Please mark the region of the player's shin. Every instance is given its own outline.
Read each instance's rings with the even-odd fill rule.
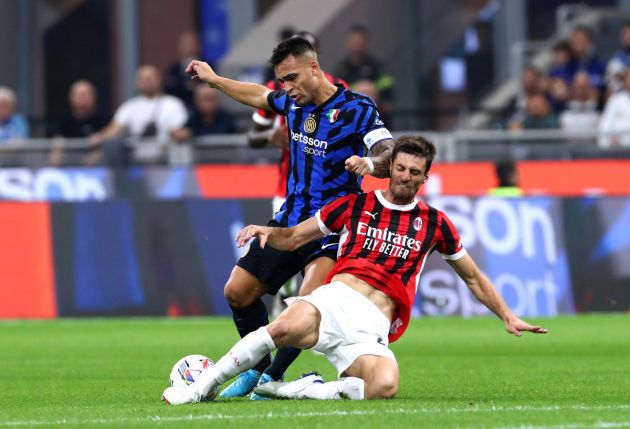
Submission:
[[[253,367],[265,356],[276,348],[272,339],[266,327],[262,327],[257,330],[247,335],[234,345],[227,354],[222,357],[213,367],[199,376],[197,380],[192,386],[204,397],[212,390],[234,376]]]
[[[250,305],[242,308],[238,307],[230,306],[233,314],[233,319],[240,336],[243,338],[250,333],[255,331],[261,327],[266,326],[269,322],[267,308],[260,298]],[[255,369],[261,372],[272,363],[269,355],[261,357],[260,361],[255,363]]]
[[[274,358],[270,366],[266,368],[264,372],[270,376],[274,380],[280,380],[283,376],[288,367],[295,361],[301,352],[302,350],[294,347],[286,346],[279,349]]]

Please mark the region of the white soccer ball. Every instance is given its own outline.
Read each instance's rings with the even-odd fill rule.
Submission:
[[[173,367],[170,374],[170,385],[176,387],[185,387],[195,382],[200,374],[214,365],[214,362],[209,358],[202,355],[188,355],[177,361]],[[207,397],[204,398],[205,401],[214,399],[218,394],[220,390],[219,385],[215,390],[210,392]]]

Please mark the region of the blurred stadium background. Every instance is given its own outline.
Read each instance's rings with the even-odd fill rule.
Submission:
[[[0,427],[176,426],[231,427],[253,423],[259,428],[297,423],[328,428],[348,427],[348,420],[365,427],[604,428],[630,427],[628,314],[630,307],[630,93],[630,1],[491,0],[0,0],[0,363]],[[318,404],[222,402],[197,407],[167,408],[158,403],[172,364],[185,354],[204,353],[216,359],[236,340],[222,288],[239,254],[232,239],[242,225],[267,222],[277,187],[280,150],[272,145],[259,149],[249,147],[253,111],[191,83],[181,72],[192,56],[205,59],[227,77],[263,83],[270,77],[266,61],[279,38],[302,29],[319,36],[322,67],[375,98],[388,127],[397,135],[419,132],[435,142],[440,154],[421,198],[447,212],[460,232],[464,243],[517,314],[551,329],[550,335],[515,339],[501,333],[499,321],[467,318],[488,313],[439,257],[430,258],[421,277],[409,337],[393,345],[401,366],[401,389],[395,402]],[[333,369],[318,356],[305,352],[286,375],[317,369],[331,379]],[[168,109],[143,100],[132,114],[119,107],[139,93],[154,96],[163,90],[172,96]],[[387,185],[369,177],[363,184],[366,191]],[[135,114],[154,127],[128,125]]]
[[[121,160],[102,153],[93,136],[112,119],[121,103],[136,95],[136,70],[142,65],[156,66],[166,91],[180,98],[191,116],[198,107],[180,67],[193,55],[209,61],[225,76],[264,83],[269,72],[265,62],[283,30],[307,30],[319,35],[322,67],[373,93],[394,133],[424,133],[439,146],[439,162],[423,192],[431,205],[448,210],[471,252],[520,316],[551,316],[596,311],[628,312],[630,301],[630,81],[624,85],[623,75],[630,62],[630,1],[622,0],[573,2],[557,0],[391,1],[385,6],[377,0],[276,1],[270,0],[0,0],[0,200],[0,319],[109,315],[228,315],[221,289],[239,253],[231,238],[242,225],[267,221],[276,186],[279,149],[272,147],[256,150],[247,146],[247,132],[252,129],[252,111],[215,94],[201,94],[210,97],[206,127],[180,120],[146,138],[136,131],[120,136],[130,155]],[[427,266],[418,289],[417,315],[477,315],[486,312],[436,257]],[[496,166],[514,165],[516,173],[507,192],[500,192]],[[74,102],[69,90],[79,80],[83,86]],[[366,190],[384,185],[376,180],[366,180]],[[187,127],[193,130],[182,138],[173,133]],[[512,197],[488,197],[493,193]]]

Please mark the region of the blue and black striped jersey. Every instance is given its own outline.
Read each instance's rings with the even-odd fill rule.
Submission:
[[[272,110],[286,117],[289,135],[290,162],[287,183],[286,201],[274,218],[282,226],[293,226],[311,217],[324,205],[335,198],[352,193],[361,193],[361,179],[358,175],[345,171],[345,161],[353,155],[364,156],[365,148],[370,149],[376,144],[386,139],[391,139],[391,135],[380,119],[375,103],[368,97],[345,89],[342,85],[337,85],[337,91],[330,99],[318,106],[311,104],[299,106],[294,103],[284,90],[272,91],[267,98],[268,103]]]

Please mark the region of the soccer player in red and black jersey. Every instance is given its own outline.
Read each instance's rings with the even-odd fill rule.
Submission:
[[[325,354],[342,378],[325,384],[319,375],[312,374],[290,383],[270,382],[256,388],[254,392],[264,397],[295,399],[373,399],[394,397],[398,389],[399,371],[395,356],[387,346],[403,334],[408,325],[418,279],[428,255],[436,249],[464,281],[475,296],[502,320],[508,333],[520,336],[521,332],[546,333],[546,329],[523,322],[510,310],[490,281],[480,270],[462,245],[458,233],[446,214],[414,199],[420,187],[425,183],[436,151],[432,143],[420,137],[401,137],[394,147],[390,169],[390,181],[388,190],[342,196],[321,208],[316,215],[291,228],[280,228],[251,225],[243,229],[237,236],[238,245],[244,245],[257,236],[261,247],[268,245],[278,249],[292,249],[330,233],[340,234],[340,241],[337,262],[327,278],[328,284],[315,289],[310,295],[296,298],[274,322],[247,335],[195,383],[183,389],[169,388],[164,393],[164,400],[174,404],[197,402],[220,384],[254,364],[263,356],[275,348],[287,345],[304,349],[312,348]]]

